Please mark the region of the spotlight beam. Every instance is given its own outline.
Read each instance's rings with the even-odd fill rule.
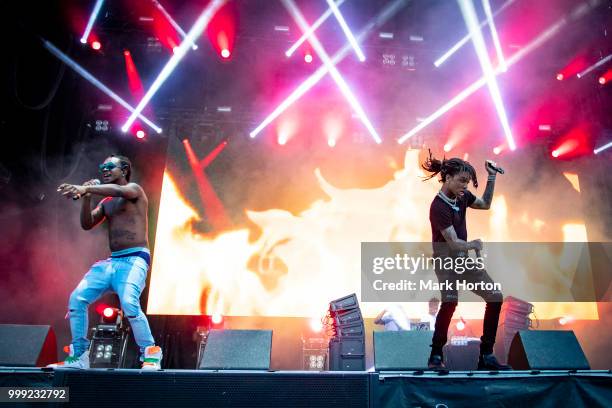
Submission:
[[[496,27],[494,22],[494,18],[492,12],[489,0],[482,0],[482,3],[490,30],[493,41],[496,51],[498,63],[502,71],[507,71],[507,68],[501,45]]]
[[[499,88],[495,76],[495,72],[490,61],[482,33],[479,28],[476,12],[472,0],[458,0],[464,19],[471,35],[472,41],[481,66],[495,107],[510,150],[516,150],[516,145],[510,127]],[[506,65],[500,68],[503,71]]]
[[[605,64],[609,61],[612,60],[612,54],[610,54],[584,70],[576,75],[579,78],[581,78],[598,68]]]
[[[308,31],[304,32],[297,42],[292,45],[285,53],[286,57],[291,57],[296,50],[300,47],[303,42],[307,40],[312,33],[318,29],[320,25],[328,19],[333,13],[332,9],[328,8],[313,24]],[[346,0],[339,0],[335,4],[337,8]]]
[[[212,0],[206,7],[180,45],[166,64],[142,99],[138,104],[126,122],[121,129],[126,133],[137,117],[159,89],[164,82],[168,78],[185,55],[189,46],[194,43],[194,40],[201,34],[217,11],[225,4],[226,0]]]
[[[187,34],[185,32],[158,1],[156,0],[152,0],[153,3],[156,7],[166,18],[172,26],[183,38],[187,38]],[[191,43],[191,48],[195,51],[198,47],[194,42]]]
[[[612,147],[612,142],[610,142],[594,149],[594,154],[598,154],[605,150],[606,150]]]
[[[465,36],[454,45],[445,53],[434,62],[435,67],[439,67],[456,52],[464,45],[469,41],[471,37],[470,33]],[[493,18],[496,16],[503,11],[509,6],[517,0],[507,0],[497,11],[492,14]],[[487,25],[488,21],[486,19],[479,23],[479,29]]]
[[[346,22],[343,16],[332,0],[326,0],[329,6],[342,29],[344,33],[360,61],[364,62],[366,58]]]
[[[369,132],[377,143],[383,142],[371,123],[361,105],[333,63],[314,33],[309,37],[309,41],[315,51],[326,67],[328,71],[353,109],[357,114]],[[293,0],[282,0],[283,4],[287,9],[301,29],[305,32],[308,30],[309,26],[304,17],[296,5]]]
[[[510,57],[507,61],[508,68],[512,66],[518,62],[552,38],[570,21],[580,18],[596,7],[600,3],[597,0],[590,3],[584,2],[573,10],[568,17],[564,17],[558,20],[541,33],[533,40]],[[435,111],[416,126],[398,139],[398,143],[403,143],[460,103],[486,84],[485,78],[481,77]]]
[[[93,25],[98,15],[103,4],[104,0],[97,0],[95,4],[87,24],[84,32],[80,40],[80,42],[84,44],[87,43],[88,38],[91,31],[93,27]]]
[[[251,138],[255,137],[266,127],[279,116],[289,107],[300,98],[317,83],[328,73],[328,68],[324,65],[319,68],[309,77],[303,82],[249,134]],[[407,0],[395,0],[386,6],[380,14],[372,19],[361,31],[356,38],[360,41],[365,38],[373,29],[381,26],[397,13],[407,2]],[[350,53],[351,49],[350,43],[341,48],[331,59],[331,64],[336,65]]]
[[[136,110],[124,100],[102,83],[94,77],[82,67],[58,49],[52,44],[49,41],[43,40],[43,44],[46,49],[89,82],[126,109],[132,113]],[[159,134],[162,133],[162,129],[156,125],[143,115],[138,113],[138,117],[146,124]]]

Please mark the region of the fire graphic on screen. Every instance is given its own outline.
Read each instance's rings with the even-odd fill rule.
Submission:
[[[418,150],[408,150],[405,157],[404,169],[396,171],[393,179],[378,189],[339,189],[328,183],[317,168],[313,172],[321,189],[330,199],[314,201],[308,209],[296,215],[280,208],[256,212],[247,210],[247,216],[261,231],[257,236],[246,227],[222,232],[214,236],[199,234],[192,226],[201,219],[199,213],[185,201],[168,171],[164,174],[148,303],[148,314],[210,315],[217,313],[227,316],[294,316],[311,317],[323,315],[329,301],[352,292],[360,293],[360,242],[365,241],[396,241],[429,242],[431,238],[429,219],[422,214],[428,214],[431,200],[439,188],[438,182],[421,182],[422,173],[418,165]],[[506,199],[499,193],[486,217],[477,219],[473,234],[490,241],[502,241],[508,234]],[[596,305],[591,303],[571,304],[538,304],[538,317],[557,316],[568,311],[583,318],[597,318]],[[563,226],[563,241],[585,241],[584,224],[568,224]],[[537,234],[545,223],[524,213],[518,221],[524,224],[525,234]],[[462,316],[481,317],[484,304],[479,303],[459,303]],[[379,303],[364,303],[361,308],[365,316],[374,317],[384,306]],[[417,317],[427,307],[418,303],[407,303],[403,309]],[[549,256],[542,263],[555,261]],[[516,274],[528,273],[518,268]]]

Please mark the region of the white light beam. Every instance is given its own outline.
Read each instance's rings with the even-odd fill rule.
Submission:
[[[214,15],[227,0],[212,0],[206,7],[193,26],[183,41],[166,64],[151,86],[121,129],[124,133],[128,130],[138,115],[139,115],[161,86],[174,70],[185,55],[189,46],[194,43],[195,38],[199,36],[206,27]]]
[[[44,47],[59,59],[89,82],[108,96],[110,97],[130,112],[134,112],[135,109],[105,85],[98,80],[77,63],[70,58],[48,41],[43,40]],[[162,129],[156,125],[143,115],[139,113],[138,117],[146,124],[159,134],[162,133]]]
[[[308,31],[303,33],[301,37],[285,52],[286,57],[291,57],[295,51],[299,48],[303,42],[307,40],[310,35],[324,22],[333,14],[332,9],[328,8],[325,13],[321,15],[309,29]],[[338,8],[346,0],[339,0],[335,3]]]
[[[324,77],[328,72],[327,66],[323,65],[317,69],[314,73],[303,82],[249,134],[251,138],[255,137],[273,121]],[[394,0],[385,7],[382,12],[371,20],[362,30],[357,36],[359,40],[364,39],[373,29],[381,26],[397,13],[407,2],[407,0]],[[351,49],[350,43],[341,48],[331,59],[332,64],[335,65],[341,61],[350,53]]]
[[[503,72],[507,71],[507,67],[501,46],[501,44],[495,24],[489,0],[482,0],[482,5],[484,9],[487,20],[495,48],[497,56],[499,66],[502,71]]]
[[[612,60],[612,53],[604,58],[587,68],[581,72],[577,74],[577,77],[580,78],[584,77],[584,76],[603,65],[609,61]]]
[[[606,144],[599,147],[595,149],[594,150],[594,154],[598,154],[607,149],[612,147],[612,142],[610,142]]]
[[[99,13],[101,8],[104,1],[105,0],[97,0],[94,6],[94,8],[91,14],[84,32],[80,40],[81,43],[86,44],[89,36],[93,27],[93,25]]]
[[[152,0],[153,3],[157,8],[166,18],[170,23],[175,30],[184,38],[188,35],[185,32],[171,16],[160,3],[156,0]],[[194,43],[192,43],[191,46],[193,50],[199,49],[198,48],[198,46]]]
[[[464,45],[469,41],[471,37],[469,33],[468,33],[452,47],[445,53],[434,62],[435,67],[439,67],[456,52]],[[517,0],[507,0],[497,11],[492,14],[494,17],[504,10],[509,6]],[[484,27],[487,23],[486,19],[480,23],[479,28]]]
[[[377,143],[383,142],[373,126],[359,102],[348,85],[332,62],[321,44],[314,33],[309,37],[309,41],[317,54],[324,64],[341,91],[353,109],[357,114],[369,132]],[[304,17],[297,7],[293,0],[283,0],[283,3],[304,33],[308,30],[309,26]]]
[[[496,110],[510,150],[515,150],[516,146],[509,124],[498,85],[495,76],[495,72],[490,61],[482,33],[479,28],[476,12],[472,0],[458,0],[463,16],[470,33],[475,50],[481,66]]]
[[[433,113],[423,120],[416,126],[398,139],[398,143],[403,143],[460,103],[486,84],[485,78],[481,77],[439,108]],[[568,19],[563,17],[537,36],[534,40],[511,56],[507,61],[508,68],[512,66],[518,62],[552,38],[568,23]],[[587,6],[584,3],[572,13],[572,17],[577,18],[581,17],[588,11],[597,5]]]
[[[326,0],[329,6],[341,27],[347,38],[349,42],[353,48],[359,60],[362,62],[366,60],[366,58],[358,43],[353,35],[344,18],[335,4],[332,0]]]

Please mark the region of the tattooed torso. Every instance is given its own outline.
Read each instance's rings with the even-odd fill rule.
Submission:
[[[109,232],[109,243],[111,251],[116,251],[132,247],[143,246],[148,246],[147,237],[147,212],[148,202],[144,191],[142,196],[132,200],[128,200],[121,197],[108,198],[103,202],[104,212],[108,222]]]

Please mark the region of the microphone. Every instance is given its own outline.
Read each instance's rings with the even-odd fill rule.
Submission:
[[[100,185],[101,183],[102,182],[98,179],[93,179],[89,185]],[[81,197],[80,193],[75,195],[71,198],[76,201],[80,199]]]
[[[487,160],[486,163],[486,165],[497,172],[501,174],[503,174],[505,173],[504,169],[498,166],[494,165],[492,161],[491,160]]]

